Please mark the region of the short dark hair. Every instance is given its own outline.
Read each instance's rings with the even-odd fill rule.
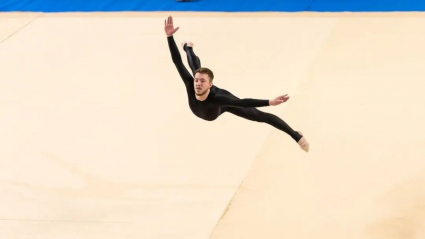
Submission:
[[[202,68],[200,68],[195,71],[195,75],[197,73],[203,73],[208,75],[210,79],[210,82],[212,82],[214,78],[214,74],[213,73],[210,69],[201,67]]]

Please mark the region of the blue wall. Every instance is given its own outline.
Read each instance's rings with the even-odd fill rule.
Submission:
[[[425,11],[425,0],[279,0],[196,0],[192,2],[178,2],[174,0],[0,0],[0,11],[24,11],[47,12],[64,12],[75,11],[79,12],[92,11],[210,11],[233,12],[278,11],[290,12],[303,11],[334,12],[349,11],[353,12],[386,11]]]

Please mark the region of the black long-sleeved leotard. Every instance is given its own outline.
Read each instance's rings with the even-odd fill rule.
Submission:
[[[192,112],[197,116],[205,120],[213,121],[223,113],[228,112],[237,116],[253,121],[266,123],[290,135],[297,143],[302,137],[298,132],[293,130],[289,125],[280,118],[275,115],[261,111],[254,107],[260,107],[269,106],[269,100],[249,99],[251,98],[240,99],[224,89],[221,89],[213,85],[207,98],[203,101],[197,100],[195,95],[194,84],[194,78],[185,67],[183,64],[182,59],[176,44],[172,36],[167,38],[169,47],[173,61],[186,87],[189,105]],[[190,68],[193,74],[200,66],[200,60],[194,53],[192,47],[185,47]]]
[[[167,39],[173,62],[175,65],[186,87],[190,109],[195,115],[205,120],[211,121],[216,119],[220,115],[229,107],[238,107],[243,108],[260,107],[269,106],[269,100],[249,99],[251,98],[241,99],[234,96],[229,92],[213,85],[210,89],[210,92],[207,98],[203,101],[196,99],[194,88],[194,77],[189,72],[184,65],[179,51],[172,35]]]

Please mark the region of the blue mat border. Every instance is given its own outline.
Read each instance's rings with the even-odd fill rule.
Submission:
[[[189,2],[180,2],[173,0],[0,0],[0,11],[5,12],[13,12],[17,11],[22,12],[109,12],[132,11],[155,12],[159,11],[182,12],[188,11],[203,12],[412,12],[425,11],[425,0],[420,1],[416,0],[329,0],[244,0],[196,0]]]

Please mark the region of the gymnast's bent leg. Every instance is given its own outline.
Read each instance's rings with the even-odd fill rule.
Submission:
[[[199,57],[194,53],[193,48],[192,46],[189,46],[188,47],[188,43],[184,43],[183,48],[187,55],[187,59],[190,67],[194,76],[195,72],[195,71],[201,67],[201,63]],[[189,44],[190,45],[190,42]]]
[[[253,121],[259,122],[266,123],[273,126],[278,129],[279,129],[284,132],[291,136],[297,143],[303,136],[298,133],[298,132],[293,130],[289,125],[280,118],[275,115],[265,112],[259,110],[255,108],[246,108],[230,107],[226,107],[225,111],[246,119]]]

